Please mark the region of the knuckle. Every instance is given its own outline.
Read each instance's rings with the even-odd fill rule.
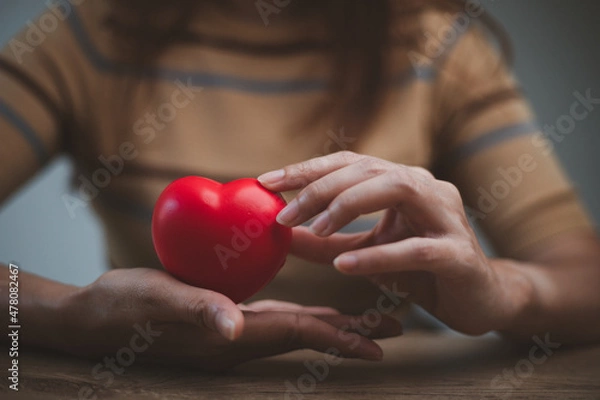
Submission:
[[[373,268],[383,268],[387,266],[390,262],[390,259],[382,252],[373,252],[369,258],[368,261],[369,266]]]
[[[289,317],[291,321],[285,330],[283,338],[284,338],[285,349],[299,349],[303,347],[302,340],[302,335],[301,330],[302,320],[303,316],[299,313],[294,313]]]
[[[463,205],[463,208],[461,208],[460,213],[457,217],[458,222],[459,226],[461,226],[464,231],[471,232],[472,228],[471,227],[471,223],[465,211]]]
[[[439,181],[439,184],[443,191],[450,198],[454,200],[462,200],[461,194],[458,188],[453,184],[449,182],[445,181]]]
[[[114,287],[119,288],[126,283],[125,275],[126,271],[119,269],[113,269],[106,272],[99,277],[93,284],[102,287]]]
[[[404,168],[396,168],[389,172],[389,177],[390,183],[394,189],[406,196],[413,197],[419,194],[420,186],[418,182],[412,177],[408,174]]]
[[[360,161],[361,166],[364,173],[368,176],[376,176],[384,173],[387,169],[381,161],[375,158],[367,157]]]
[[[327,211],[329,212],[330,218],[334,221],[340,220],[347,216],[353,212],[353,206],[357,203],[358,199],[358,195],[353,191],[346,191],[333,200],[329,206]]]
[[[305,177],[310,168],[306,164],[308,163],[306,162],[291,166],[284,167],[285,175],[291,184],[295,187],[299,188],[304,187],[309,183],[306,177]]]
[[[124,270],[113,270],[106,273],[99,282],[102,287],[112,292],[116,291],[123,295],[120,301],[129,303],[131,305],[148,309],[160,305],[160,293],[162,293],[161,281],[157,281],[151,271],[136,271],[132,274],[124,273]]]
[[[321,200],[322,196],[323,196],[327,189],[325,186],[318,181],[315,181],[304,188],[298,196],[298,202],[300,207],[304,207],[308,203]]]
[[[479,265],[479,258],[480,256],[479,245],[472,240],[469,240],[464,243],[460,244],[461,254],[461,264],[468,266],[472,266],[474,267]]]
[[[336,153],[339,158],[343,161],[349,163],[353,163],[357,161],[361,158],[361,156],[354,152],[348,150],[344,150],[337,153]]]
[[[151,309],[160,306],[162,302],[160,300],[157,295],[157,288],[150,282],[142,280],[135,284],[135,289],[137,294],[136,296],[143,306],[147,307]]]
[[[199,318],[204,305],[202,301],[195,297],[186,299],[184,305],[184,309],[190,318],[190,320],[193,320],[204,323],[203,318]]]
[[[436,262],[443,258],[441,253],[441,249],[434,244],[430,242],[424,242],[416,245],[413,250],[413,256],[414,260],[418,263],[429,263]]]
[[[209,328],[210,326],[205,310],[210,300],[204,297],[195,296],[186,300],[184,304],[184,311],[187,315],[187,320],[194,321],[200,325]]]
[[[427,169],[424,168],[419,166],[414,166],[416,167],[412,167],[415,172],[429,179],[435,179],[434,175]]]

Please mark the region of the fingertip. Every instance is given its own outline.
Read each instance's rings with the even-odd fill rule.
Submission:
[[[358,259],[355,255],[351,254],[342,254],[335,258],[333,262],[333,266],[339,271],[343,273],[349,273],[353,271],[357,268],[358,264]]]
[[[369,340],[370,346],[369,344],[368,349],[365,353],[364,359],[370,361],[382,361],[383,359],[383,355],[384,355],[383,351],[379,345],[373,341]]]
[[[305,307],[304,310],[306,313],[317,316],[337,315],[341,315],[340,311],[334,308],[330,307],[322,307],[314,306],[312,307]]]
[[[404,329],[402,323],[398,320],[388,315],[383,315],[381,324],[377,327],[375,329],[373,333],[370,337],[372,339],[382,339],[386,338],[402,336],[404,333]]]
[[[205,299],[208,303],[204,312],[204,318],[205,324],[208,328],[212,329],[228,340],[234,340],[240,336],[244,320],[242,312],[238,306],[226,296],[215,293],[212,297]]]
[[[383,351],[379,345],[373,341],[361,335],[353,334],[360,337],[360,344],[356,350],[354,350],[359,358],[370,361],[381,361],[383,358]]]
[[[328,236],[331,230],[332,224],[330,213],[326,210],[320,214],[313,222],[309,228],[312,233],[317,236],[324,237]]]
[[[383,352],[377,354],[370,358],[365,358],[366,361],[380,362],[383,361]]]
[[[232,319],[227,316],[221,312],[216,317],[215,322],[217,331],[224,337],[230,340],[234,340],[235,336],[235,324]]]
[[[230,312],[223,310],[218,310],[215,316],[215,328],[222,336],[231,341],[235,340],[241,336],[243,329],[244,322],[243,317],[240,312]]]
[[[282,181],[285,176],[285,172],[284,168],[279,170],[273,171],[260,175],[257,179],[261,184],[267,188],[271,188],[276,184]]]
[[[292,200],[284,209],[279,212],[276,218],[277,222],[282,225],[290,227],[293,227],[297,225],[298,220],[300,216],[300,211],[299,206],[297,200]]]

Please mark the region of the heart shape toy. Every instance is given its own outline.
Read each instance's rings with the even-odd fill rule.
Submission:
[[[152,234],[155,250],[165,269],[177,278],[191,285],[220,292],[238,303],[248,299],[271,281],[283,265],[290,247],[292,234],[291,229],[276,222],[276,215],[287,205],[281,196],[264,188],[256,179],[241,179],[223,184],[201,177],[191,176],[175,180],[163,191],[155,205],[152,222]]]

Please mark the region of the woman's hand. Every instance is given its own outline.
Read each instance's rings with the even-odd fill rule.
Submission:
[[[398,290],[409,293],[411,299],[454,329],[469,334],[479,334],[492,330],[501,330],[510,324],[527,293],[529,282],[511,263],[492,262],[485,256],[467,220],[459,191],[450,183],[436,179],[425,169],[401,165],[375,158],[348,152],[341,152],[314,159],[263,175],[259,179],[266,188],[279,192],[302,189],[299,193],[278,216],[278,221],[284,225],[297,226],[318,215],[309,228],[295,227],[292,251],[297,255],[315,262],[332,263],[340,271],[347,274],[368,276],[377,284],[389,286],[396,285]],[[372,231],[355,234],[341,234],[336,232],[361,215],[375,212],[385,210],[384,216]]]
[[[221,294],[186,285],[163,271],[148,269],[125,269],[109,271],[92,284],[71,294],[64,312],[71,316],[68,332],[73,332],[67,351],[80,355],[95,357],[113,356],[121,348],[135,345],[145,349],[135,356],[148,361],[184,364],[208,370],[222,370],[246,361],[305,348],[323,352],[334,350],[344,357],[378,360],[382,355],[380,347],[369,339],[351,332],[343,332],[340,328],[348,325],[352,317],[339,315],[335,310],[316,307],[302,307],[294,304],[270,301],[238,306]],[[389,317],[373,333],[373,338],[399,335],[401,326]]]

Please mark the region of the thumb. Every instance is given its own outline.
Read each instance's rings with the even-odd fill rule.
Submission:
[[[235,340],[241,335],[244,325],[244,318],[242,312],[236,304],[226,296],[216,292],[191,286],[177,280],[169,275],[169,282],[162,295],[163,305],[163,311],[167,320],[193,324],[217,332],[229,340]]]

